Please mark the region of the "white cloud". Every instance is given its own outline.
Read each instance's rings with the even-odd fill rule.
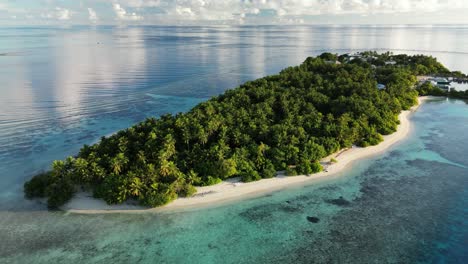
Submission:
[[[169,18],[184,19],[219,20],[232,19],[237,16],[245,17],[247,14],[254,15],[258,15],[264,10],[274,11],[277,16],[294,16],[348,14],[402,13],[403,12],[428,12],[455,9],[458,8],[468,8],[468,0],[128,0],[121,5],[128,7],[138,8],[153,7],[161,8]],[[113,4],[116,5],[121,8],[119,4]]]
[[[113,3],[113,9],[116,15],[119,20],[132,20],[130,21],[142,20],[143,18],[143,17],[138,15],[135,13],[127,13],[125,9],[119,4],[115,3]]]
[[[64,8],[56,7],[56,18],[60,20],[69,20],[71,16],[71,12],[67,9]]]
[[[395,18],[393,23],[400,23],[397,17],[413,15],[426,18],[432,15],[438,19],[433,23],[443,23],[453,20],[452,13],[462,14],[468,12],[468,0],[80,0],[79,8],[74,0],[33,0],[41,3],[40,8],[29,7],[16,3],[24,0],[10,1],[0,0],[0,11],[4,17],[17,16],[19,20],[27,15],[54,20],[72,20],[77,23],[89,21],[94,22],[99,21],[103,23],[128,23],[146,23],[151,24],[206,23],[299,23],[308,22],[319,19],[316,15],[326,15],[331,16],[330,21],[340,21],[341,17],[350,17],[351,22],[360,17],[379,17],[382,13]],[[104,2],[110,8],[103,10],[99,9],[99,17],[95,10]],[[456,20],[464,22],[462,16],[458,15]],[[376,23],[380,23],[381,19],[373,18]],[[61,7],[54,8],[58,2]],[[450,14],[444,18],[444,14]],[[424,21],[432,22],[428,19]]]
[[[156,7],[163,6],[165,5],[164,1],[158,0],[129,0],[125,1],[126,6],[137,8],[146,7]]]
[[[178,6],[177,5],[176,10],[177,15],[185,17],[193,17],[195,15],[191,8],[187,7],[182,7]]]
[[[65,8],[57,7],[56,7],[52,10],[41,14],[42,19],[43,18],[49,19],[66,20],[70,20],[72,13],[71,11]]]
[[[91,8],[88,8],[89,20],[92,22],[96,22],[98,19],[99,21],[99,19],[96,12]]]

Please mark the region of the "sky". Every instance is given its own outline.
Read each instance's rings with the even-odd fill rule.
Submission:
[[[156,25],[230,24],[468,24],[468,0],[0,0],[0,26],[29,25],[131,25],[135,24]]]

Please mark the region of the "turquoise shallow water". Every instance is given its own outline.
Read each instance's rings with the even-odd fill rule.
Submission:
[[[71,262],[98,263],[463,263],[467,257],[466,245],[468,237],[467,211],[468,205],[468,173],[466,155],[468,148],[466,144],[468,127],[468,105],[460,101],[435,100],[424,105],[411,117],[415,127],[410,136],[385,154],[357,162],[350,170],[335,178],[307,186],[292,188],[253,199],[231,203],[217,207],[181,212],[164,213],[101,215],[76,215],[57,212],[29,211],[7,212],[0,225],[2,240],[0,252],[4,263],[60,263]],[[308,216],[320,218],[317,224],[307,221]]]
[[[46,211],[44,204],[23,199],[22,184],[36,172],[47,169],[51,161],[76,153],[81,145],[96,142],[100,137],[129,126],[149,116],[186,111],[196,104],[248,80],[275,73],[285,67],[301,63],[306,57],[326,51],[341,53],[372,49],[433,55],[453,70],[468,72],[468,27],[307,27],[260,26],[256,27],[142,27],[0,28],[0,54],[0,62],[0,263],[463,263],[467,259],[468,227],[466,222],[468,204],[467,161],[468,105],[461,101],[436,100],[424,105],[412,118],[416,128],[409,138],[384,155],[358,162],[340,177],[323,181],[313,185],[289,189],[262,197],[215,207],[184,212],[135,215],[76,215]],[[319,218],[317,223],[308,222],[307,217]]]

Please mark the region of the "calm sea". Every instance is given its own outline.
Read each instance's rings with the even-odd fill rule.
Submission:
[[[96,142],[100,137],[127,127],[150,116],[186,111],[198,103],[249,80],[276,73],[285,67],[299,64],[307,57],[327,51],[338,53],[372,50],[435,56],[450,69],[468,73],[468,26],[403,26],[381,27],[357,26],[256,26],[234,27],[142,27],[0,28],[0,263],[349,263],[464,263],[468,258],[468,162],[466,158],[468,151],[468,104],[455,100],[435,100],[424,105],[412,118],[415,127],[410,137],[384,155],[361,161],[340,176],[308,186],[286,190],[262,197],[215,207],[176,213],[161,213],[137,215],[75,215],[48,211],[36,201],[25,201],[22,196],[22,184],[35,173],[48,169],[51,161],[75,154],[81,145]],[[307,222],[308,215],[320,218],[318,223]]]

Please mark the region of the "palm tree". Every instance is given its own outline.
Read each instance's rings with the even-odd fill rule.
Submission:
[[[111,164],[112,170],[116,175],[119,175],[121,171],[121,165],[118,159],[116,158],[114,158],[111,160]]]
[[[168,176],[171,172],[171,162],[165,159],[162,159],[160,165],[159,174],[164,177]]]
[[[208,132],[207,134],[203,128],[198,131],[198,136],[202,145],[205,145],[208,141],[208,136],[209,138]]]
[[[52,165],[52,171],[54,176],[57,177],[62,177],[64,174],[66,170],[66,165],[64,161],[59,160],[55,160]]]
[[[88,181],[89,179],[88,162],[86,159],[81,158],[77,158],[74,163],[74,174],[77,178],[78,181],[83,183]]]
[[[119,143],[118,141],[118,147],[119,151],[124,152],[127,150],[128,143],[129,143],[127,138],[124,136],[123,136],[118,139]]]
[[[200,178],[197,173],[192,170],[190,170],[186,175],[186,182],[189,184],[193,185],[197,184],[200,180]]]
[[[178,118],[177,119],[175,122],[176,127],[180,130],[182,139],[187,146],[188,150],[191,136],[190,132],[189,123],[190,122],[186,116],[182,116]]]
[[[172,135],[171,134],[167,134],[164,139],[163,146],[159,153],[159,159],[163,160],[168,159],[170,159],[176,152],[175,145],[175,141]]]
[[[143,184],[139,177],[133,177],[132,181],[130,185],[130,192],[133,196],[138,197],[142,195],[141,191],[143,188]]]
[[[212,119],[207,122],[206,127],[207,134],[210,136],[217,130],[221,123],[218,118],[214,117],[212,117]]]
[[[143,166],[146,165],[146,159],[144,151],[140,150],[137,154],[137,159]]]
[[[89,171],[91,179],[89,180],[94,181],[98,181],[103,178],[105,177],[105,170],[101,167],[95,162],[92,162],[89,167],[90,167]]]
[[[119,175],[121,172],[124,166],[128,163],[128,159],[123,152],[118,154],[113,159],[112,157],[111,163],[112,171],[117,175]]]

